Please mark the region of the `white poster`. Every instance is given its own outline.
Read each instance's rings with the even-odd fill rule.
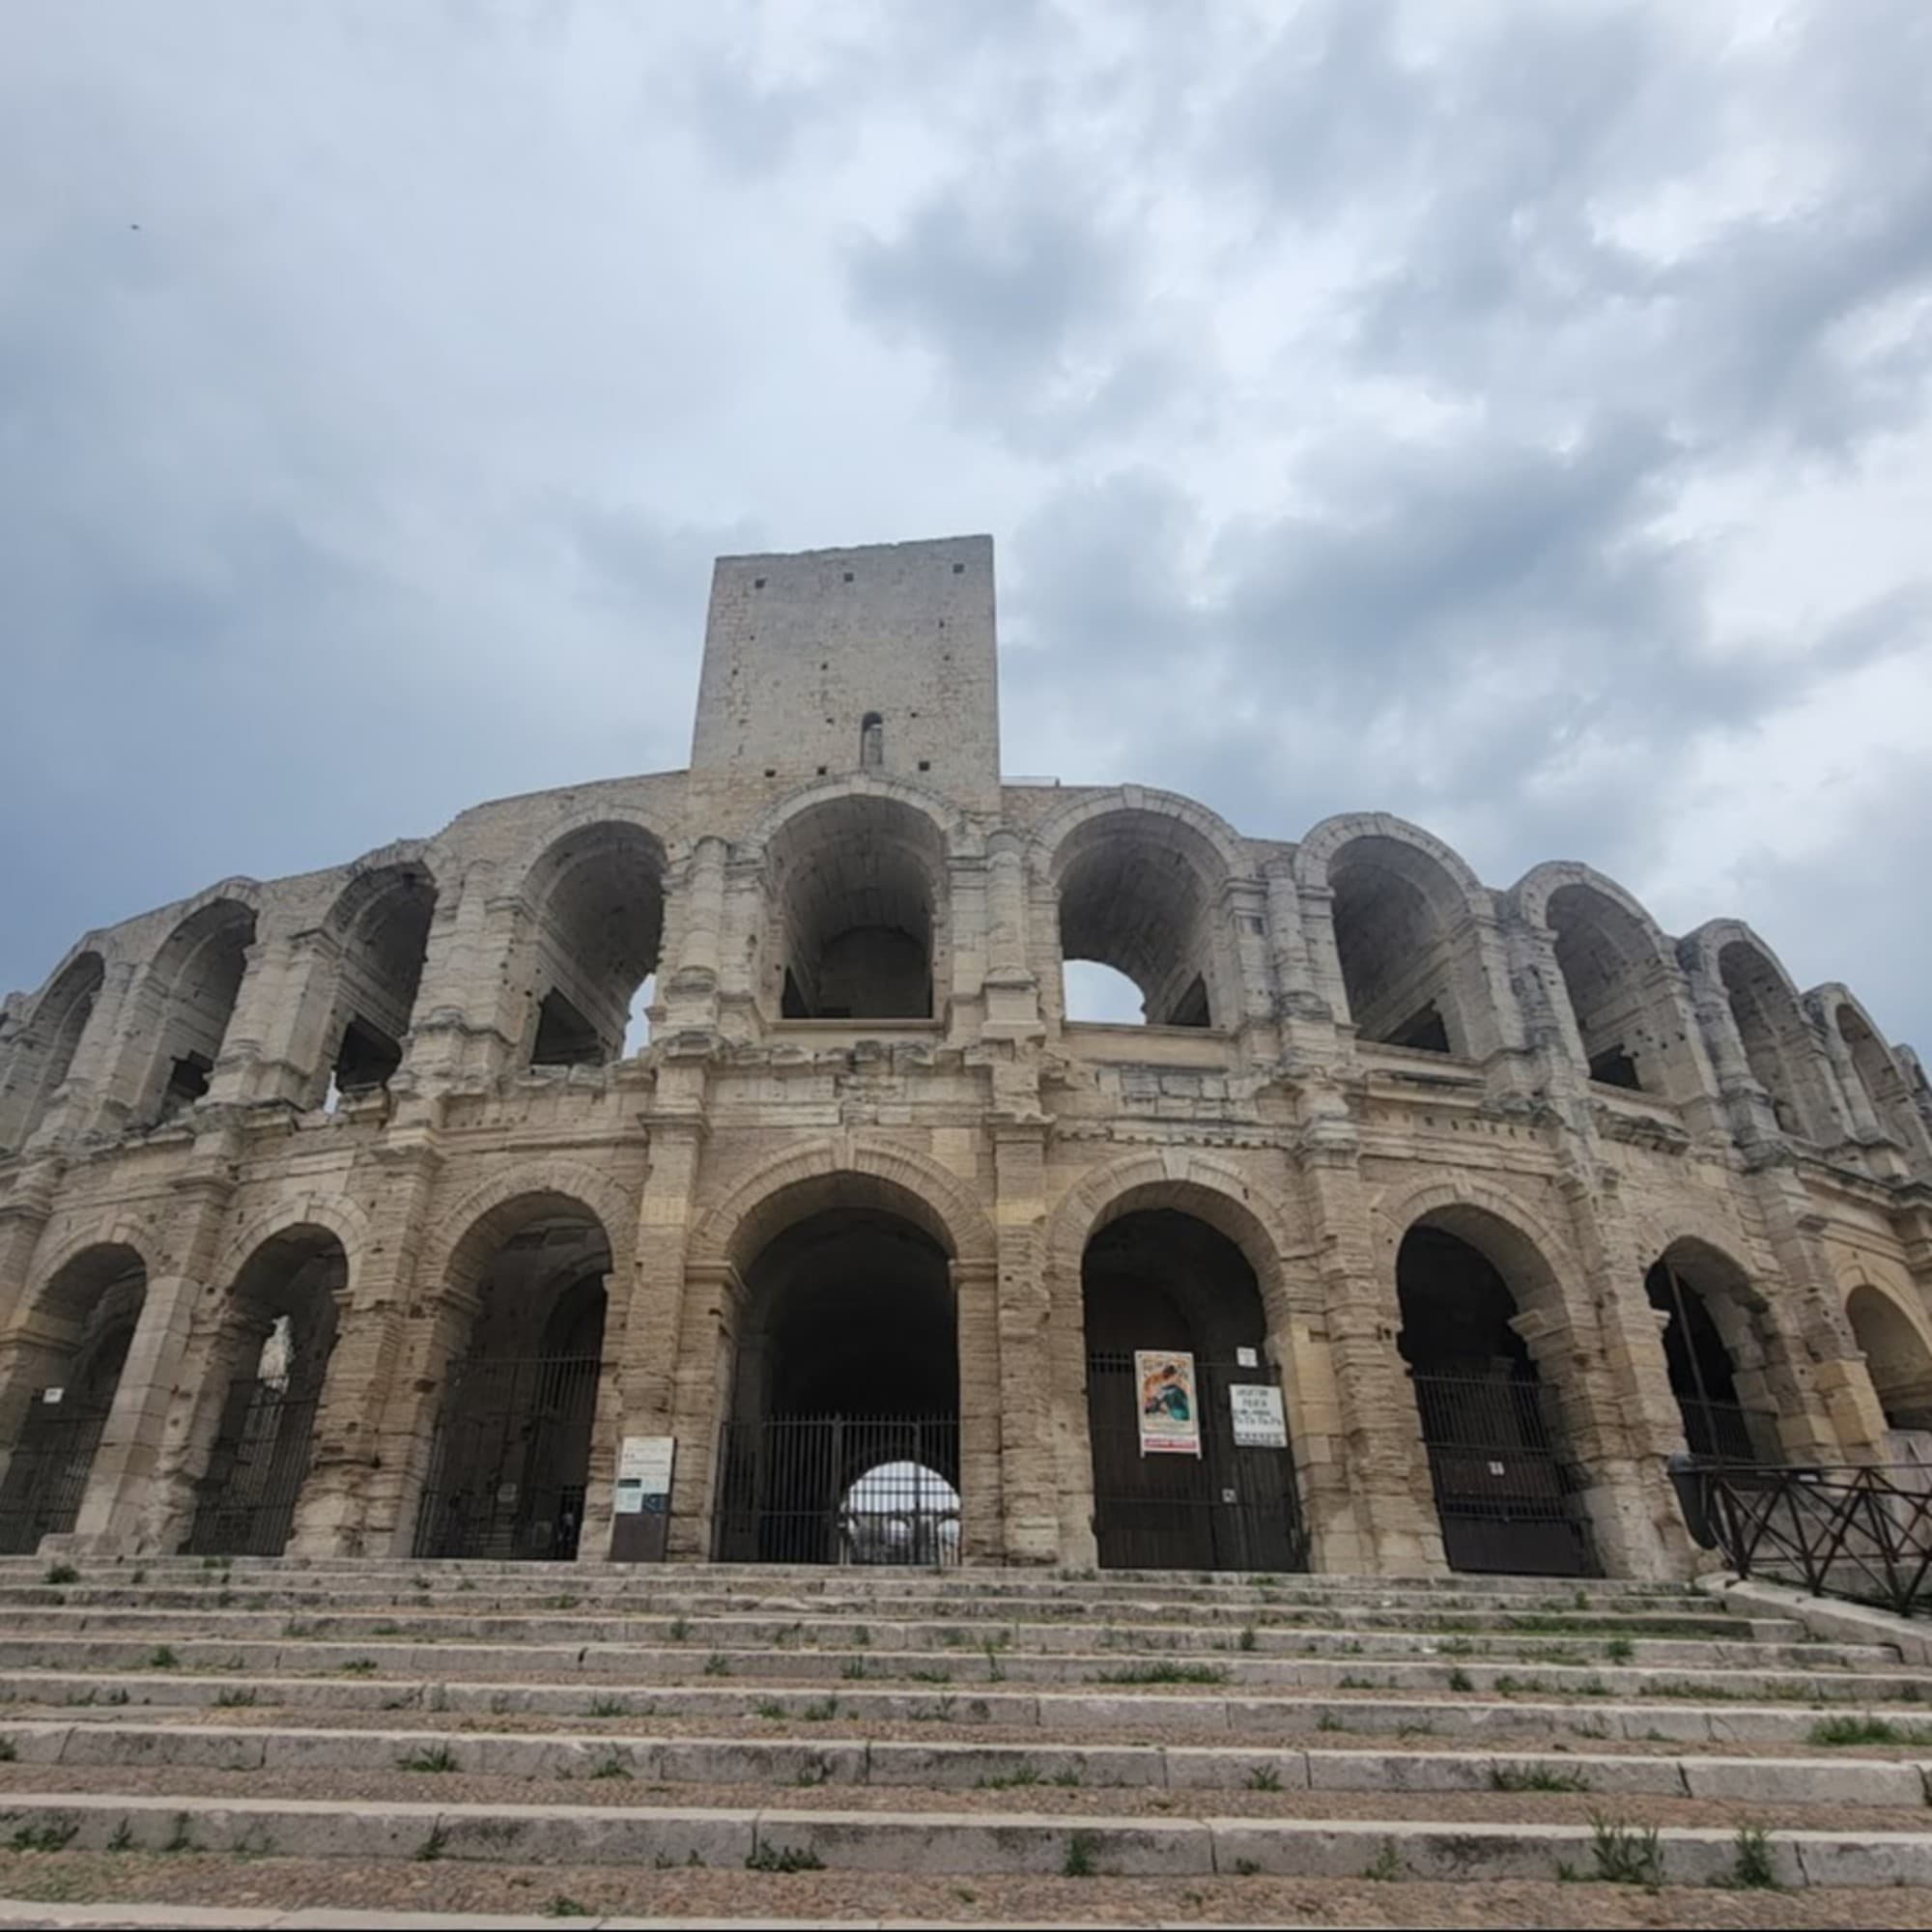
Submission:
[[[1135,1375],[1139,1410],[1140,1446],[1143,1456],[1163,1453],[1202,1456],[1194,1357],[1190,1352],[1168,1350],[1135,1351]]]
[[[1238,1447],[1262,1447],[1286,1448],[1288,1443],[1282,1396],[1279,1388],[1271,1384],[1233,1384],[1229,1390],[1235,1444]]]
[[[616,1478],[620,1486],[634,1486],[646,1494],[668,1494],[671,1485],[674,1446],[674,1436],[623,1437],[621,1444]]]

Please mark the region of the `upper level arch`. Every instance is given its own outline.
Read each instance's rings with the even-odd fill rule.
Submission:
[[[1932,1431],[1932,1328],[1921,1307],[1916,1312],[1890,1292],[1866,1279],[1854,1284],[1846,1294],[1845,1313],[1889,1428],[1902,1431]]]
[[[21,1146],[29,1138],[69,1073],[105,983],[105,963],[99,952],[90,947],[71,955],[28,1009],[22,1023],[0,1031],[0,1153]]]
[[[180,920],[155,955],[144,978],[137,1004],[135,1040],[144,1036],[153,1041],[130,1111],[136,1123],[152,1122],[188,1107],[207,1093],[213,1068],[222,1052],[257,931],[257,894],[244,898],[231,889],[216,888]]]
[[[1151,1023],[1204,1027],[1224,1025],[1238,1009],[1238,964],[1228,955],[1221,911],[1223,894],[1234,876],[1229,840],[1212,836],[1201,813],[1178,800],[1131,803],[1117,793],[1059,815],[1041,834],[1042,859],[1057,903],[1061,963],[1093,962],[1126,976],[1140,993],[1144,1017]]]
[[[1770,1101],[1780,1130],[1822,1146],[1842,1140],[1844,1128],[1832,1090],[1823,1044],[1794,984],[1774,951],[1744,921],[1721,919],[1705,923],[1680,942],[1679,957],[1700,987],[1722,996],[1718,1019],[1728,1016],[1734,1046]],[[1715,1041],[1720,1063],[1728,1057]]]
[[[1669,1010],[1667,987],[1677,969],[1669,943],[1647,912],[1622,886],[1577,862],[1553,862],[1534,867],[1508,896],[1519,916],[1531,925],[1548,931],[1584,1064],[1590,1079],[1634,1090],[1666,1094],[1674,1084],[1668,1061],[1682,1043],[1681,1016]]]
[[[398,857],[358,870],[338,895],[323,923],[338,948],[334,991],[324,1054],[334,1085],[344,1093],[384,1085],[399,1065],[420,986],[438,896],[435,875],[421,857]]]
[[[1880,1030],[1855,996],[1841,982],[1829,982],[1804,995],[1804,1005],[1836,1040],[1840,1069],[1858,1089],[1881,1131],[1917,1162],[1923,1161],[1932,1148],[1906,1077]]]
[[[766,1009],[785,1019],[932,1019],[950,970],[950,847],[946,825],[923,796],[901,784],[873,780],[841,783],[795,801],[755,841],[763,859],[764,926],[759,990]]]
[[[667,850],[659,834],[633,814],[599,810],[554,831],[522,875],[517,888],[530,923],[529,1015],[525,1036],[530,1065],[601,1065],[622,1058],[635,997],[659,965],[664,935]]]
[[[1388,814],[1346,814],[1321,822],[1302,842],[1294,858],[1297,888],[1329,895],[1333,961],[1347,1015],[1364,1040],[1480,1058],[1496,1037],[1495,998],[1484,961],[1479,923],[1492,910],[1490,896],[1465,863],[1439,839]]]

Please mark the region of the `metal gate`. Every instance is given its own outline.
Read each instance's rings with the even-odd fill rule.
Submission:
[[[593,1355],[473,1361],[453,1374],[434,1437],[418,1513],[413,1551],[417,1556],[566,1561],[576,1557],[582,1531],[585,1483],[601,1360]]]
[[[1561,1576],[1592,1576],[1596,1569],[1588,1539],[1574,1503],[1572,1479],[1548,1427],[1537,1381],[1414,1375],[1414,1386],[1447,1560],[1453,1570],[1475,1573]]]
[[[312,1396],[291,1396],[286,1383],[248,1378],[231,1383],[206,1474],[197,1485],[197,1508],[185,1549],[192,1554],[281,1555],[287,1544],[298,1501],[310,1465],[318,1400]]]
[[[1275,1382],[1270,1370],[1237,1363],[1196,1361],[1203,1455],[1141,1455],[1138,1390],[1132,1351],[1095,1351],[1087,1357],[1088,1410],[1094,1481],[1094,1530],[1103,1568],[1228,1570],[1271,1573],[1306,1570],[1310,1548],[1299,1504],[1292,1448],[1242,1447],[1235,1444],[1230,1387]]]
[[[832,1416],[726,1422],[724,1429],[714,1547],[717,1560],[824,1564],[952,1565],[959,1561],[958,1422],[954,1419]]]
[[[110,1410],[104,1406],[82,1406],[67,1401],[47,1402],[46,1391],[37,1391],[0,1486],[0,1553],[33,1553],[44,1535],[70,1533],[76,1520],[91,1468]]]

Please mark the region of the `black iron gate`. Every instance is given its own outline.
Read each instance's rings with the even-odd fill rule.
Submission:
[[[73,1528],[109,1411],[105,1406],[83,1406],[65,1400],[48,1402],[45,1391],[37,1391],[0,1486],[0,1553],[32,1553],[45,1535],[68,1533]]]
[[[1203,1455],[1141,1454],[1139,1397],[1132,1351],[1094,1351],[1087,1357],[1088,1410],[1094,1481],[1094,1526],[1101,1567],[1290,1572],[1308,1568],[1309,1544],[1300,1509],[1292,1447],[1238,1446],[1235,1439],[1231,1388],[1240,1385],[1276,1385],[1270,1369],[1238,1363],[1196,1361]]]
[[[206,1474],[198,1485],[197,1508],[185,1549],[192,1554],[280,1555],[286,1547],[298,1498],[309,1469],[318,1402],[314,1396],[292,1396],[285,1382],[239,1378],[230,1387]]]
[[[714,1545],[717,1560],[827,1564],[952,1565],[960,1559],[958,1424],[955,1419],[831,1416],[726,1422],[723,1433]]]
[[[1533,1380],[1414,1375],[1414,1386],[1447,1560],[1453,1570],[1475,1573],[1563,1576],[1595,1575],[1592,1550],[1573,1494],[1571,1475],[1546,1423],[1540,1385]]]
[[[601,1361],[593,1355],[477,1361],[465,1364],[452,1377],[433,1440],[412,1549],[417,1556],[563,1561],[576,1557],[582,1531],[585,1481]]]

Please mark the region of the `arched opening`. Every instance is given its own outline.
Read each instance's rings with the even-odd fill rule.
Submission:
[[[328,1080],[335,1093],[346,1095],[382,1089],[400,1065],[423,969],[436,902],[435,883],[422,866],[403,865],[384,867],[364,875],[351,888],[339,914],[342,940],[336,997],[330,1031],[334,1044]]]
[[[1901,1459],[1920,1463],[1932,1459],[1932,1354],[1919,1328],[1890,1295],[1869,1283],[1855,1286],[1847,1298],[1846,1313],[1890,1432],[1895,1435],[1918,1438]]]
[[[1489,1254],[1462,1235],[1426,1220],[1407,1231],[1397,1254],[1397,1289],[1403,1322],[1397,1348],[1410,1371],[1447,1561],[1454,1570],[1483,1574],[1588,1575],[1596,1568],[1568,1453],[1553,1425],[1534,1358],[1517,1328],[1518,1297]]]
[[[1213,915],[1222,869],[1206,838],[1179,820],[1153,811],[1123,810],[1089,819],[1070,834],[1056,856],[1063,986],[1063,1012],[1077,1020],[1075,997],[1084,984],[1071,969],[1078,963],[1106,969],[1129,981],[1138,994],[1139,1012],[1104,1014],[1162,1025],[1206,1028],[1222,1023],[1210,988],[1215,984]],[[1116,980],[1108,990],[1122,993]]]
[[[1781,1131],[1822,1143],[1836,1137],[1829,1130],[1830,1111],[1819,1097],[1815,1071],[1821,1049],[1796,996],[1773,962],[1752,945],[1735,939],[1720,948],[1717,963],[1727,1001],[1752,1077],[1769,1097]]]
[[[0,1150],[18,1148],[30,1137],[69,1072],[104,980],[104,965],[99,954],[87,952],[72,959],[37,1003],[30,1022],[11,1044],[0,1072]]]
[[[159,1043],[141,1114],[163,1121],[189,1107],[206,1094],[235,1009],[256,926],[254,911],[234,900],[218,900],[202,907],[177,928],[155,962],[153,991],[158,1005]]]
[[[861,729],[860,769],[869,771],[881,770],[884,764],[884,725],[881,714],[869,712],[863,717]]]
[[[475,1310],[448,1371],[418,1510],[415,1555],[510,1560],[573,1560],[580,1546],[601,1367],[611,1250],[603,1226],[589,1210],[562,1197],[527,1196],[488,1216],[463,1244],[451,1274],[477,1279]]]
[[[1650,1306],[1662,1317],[1662,1337],[1671,1389],[1677,1401],[1690,1452],[1700,1459],[1744,1463],[1782,1461],[1776,1414],[1764,1399],[1763,1350],[1756,1333],[1751,1292],[1743,1270],[1715,1249],[1689,1239],[1674,1243],[1646,1273],[1645,1288]]]
[[[888,1206],[831,1205],[807,1212],[770,1236],[744,1266],[730,1415],[724,1430],[715,1544],[717,1559],[810,1563],[956,1560],[959,1547],[959,1375],[956,1309],[948,1253],[930,1227]]]
[[[1638,922],[1613,899],[1587,884],[1571,884],[1549,894],[1546,918],[1554,936],[1554,953],[1581,1042],[1589,1079],[1633,1091],[1661,1091],[1656,1036],[1648,1012],[1650,969],[1657,964],[1655,952]]]
[[[1235,1239],[1193,1215],[1171,1208],[1146,1208],[1122,1214],[1094,1232],[1082,1262],[1089,1433],[1093,1458],[1095,1534],[1101,1567],[1282,1571],[1307,1568],[1308,1544],[1301,1518],[1286,1409],[1267,1351],[1265,1313],[1254,1267]]]
[[[20,1339],[7,1388],[0,1398],[0,1439],[11,1444],[0,1485],[0,1553],[31,1553],[44,1536],[69,1534],[73,1528],[144,1302],[147,1277],[140,1256],[122,1244],[102,1244],[69,1261],[52,1279],[40,1298],[30,1339]]]
[[[1918,1151],[1921,1137],[1907,1083],[1889,1048],[1853,1006],[1843,1001],[1836,1008],[1835,1023],[1850,1056],[1854,1072],[1885,1134],[1902,1149]]]
[[[923,814],[897,800],[859,794],[827,801],[793,816],[771,838],[766,879],[772,915],[768,986],[781,1017],[791,1019],[925,1019],[933,1016],[935,970],[946,856],[937,828]]]
[[[336,1340],[338,1299],[347,1283],[347,1260],[339,1240],[326,1229],[304,1224],[269,1237],[244,1263],[228,1293],[204,1379],[209,1399],[195,1435],[207,1445],[186,1548],[196,1554],[281,1555],[311,1461],[314,1431],[327,1367]]]
[[[1134,982],[1119,970],[1094,961],[1070,960],[1063,965],[1063,997],[1065,1020],[1074,1024],[1144,1025],[1146,1017],[1144,996]]]
[[[535,1015],[530,1053],[532,1066],[599,1065],[623,1058],[636,992],[658,966],[663,933],[665,855],[658,839],[639,826],[613,821],[591,826],[567,836],[549,851],[534,872],[527,895],[535,908]]]
[[[1457,884],[1435,860],[1404,840],[1367,835],[1344,844],[1329,865],[1334,939],[1350,1018],[1361,1040],[1411,1049],[1467,1056],[1471,1043],[1457,986],[1457,930],[1462,922],[1462,895]]]

